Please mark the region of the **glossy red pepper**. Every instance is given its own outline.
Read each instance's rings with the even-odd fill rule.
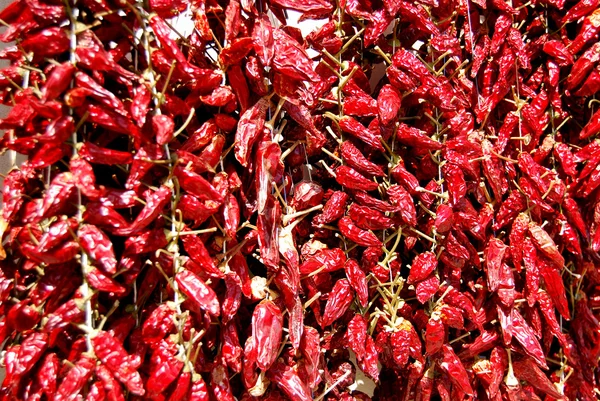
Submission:
[[[257,352],[256,361],[257,366],[264,371],[267,371],[275,361],[277,357],[281,340],[283,325],[283,317],[280,309],[272,301],[266,300],[257,305],[252,316],[252,334]]]
[[[175,279],[177,282],[181,291],[188,297],[201,309],[205,310],[214,316],[220,316],[220,305],[215,293],[210,287],[206,285],[202,279],[192,272],[186,269],[182,269],[176,274]]]

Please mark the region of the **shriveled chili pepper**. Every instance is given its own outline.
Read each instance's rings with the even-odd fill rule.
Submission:
[[[467,394],[471,395],[474,393],[470,383],[469,377],[462,363],[448,344],[444,344],[442,347],[442,355],[438,364],[438,365],[443,371],[447,373],[452,382]]]
[[[83,249],[91,258],[93,260],[97,261],[104,271],[109,274],[115,274],[117,262],[114,252],[112,243],[106,235],[99,229],[95,226],[91,225],[82,225],[78,231],[78,237]]]
[[[109,333],[100,330],[92,339],[95,354],[110,371],[114,374],[116,378],[124,384],[131,393],[138,395],[144,395],[145,391],[143,385],[142,379],[137,371],[137,367],[118,340]]]
[[[421,150],[429,150],[434,151],[439,150],[443,148],[442,144],[432,139],[428,136],[422,131],[417,128],[409,126],[401,122],[396,132],[396,137],[400,142],[409,146],[415,147]]]
[[[163,207],[167,204],[170,199],[171,191],[167,186],[161,186],[160,188],[148,195],[145,206],[133,222],[127,227],[126,227],[112,231],[117,235],[122,235],[126,236],[138,233],[150,224],[162,211]]]
[[[305,260],[300,266],[300,274],[309,274],[318,270],[325,273],[343,269],[347,259],[345,253],[339,248],[334,248],[332,249],[322,249],[318,251],[313,255]]]
[[[413,261],[407,281],[410,284],[418,282],[423,280],[429,276],[436,268],[438,262],[436,256],[431,252],[425,252],[416,256]]]
[[[181,236],[184,248],[188,253],[191,259],[199,266],[200,266],[204,273],[220,278],[223,277],[223,273],[218,269],[212,257],[200,238],[195,235],[185,235]]]
[[[351,167],[363,174],[378,176],[384,176],[383,169],[378,165],[368,160],[356,146],[349,141],[344,141],[340,146],[341,155],[344,161]]]
[[[383,151],[383,146],[378,136],[370,131],[359,122],[353,118],[348,116],[343,116],[338,122],[340,129],[344,132],[349,134],[358,139],[362,141],[368,145],[378,150]]]
[[[183,362],[176,359],[175,355],[177,348],[172,342],[165,340],[161,340],[154,349],[152,353],[149,376],[147,381],[145,390],[149,394],[161,394],[170,384],[176,380],[184,364]],[[141,390],[143,396],[144,392],[143,386]]]
[[[401,185],[393,185],[387,189],[387,194],[392,204],[397,208],[401,221],[411,226],[415,227],[417,222],[416,209],[413,202],[414,202],[408,191],[406,191]]]
[[[349,217],[342,217],[338,222],[338,226],[342,234],[349,239],[359,245],[364,246],[381,246],[381,241],[371,231],[363,230],[356,226]]]
[[[362,175],[352,168],[344,165],[338,167],[335,171],[336,177],[336,181],[341,185],[348,188],[357,190],[372,191],[378,188],[378,184],[375,182],[368,179]]]
[[[312,399],[310,392],[305,383],[302,382],[295,370],[291,367],[283,363],[278,361],[267,371],[267,377],[279,387],[281,388],[286,395],[292,399],[302,401],[308,401]]]
[[[283,317],[280,309],[272,301],[266,300],[257,305],[253,313],[252,320],[252,335],[254,339],[257,352],[256,363],[260,369],[267,371],[276,360],[281,340],[283,321]]]
[[[64,63],[57,65],[52,71],[41,91],[41,100],[44,102],[48,100],[53,100],[55,99],[68,88],[75,70],[75,66],[70,62],[64,62]]]
[[[513,309],[511,316],[514,323],[513,328],[513,334],[516,340],[522,345],[525,352],[533,358],[534,358],[537,364],[543,368],[547,367],[544,353],[536,337],[534,332],[519,312]]]
[[[354,298],[354,292],[348,280],[344,279],[341,279],[337,281],[332,290],[326,305],[324,314],[321,322],[321,326],[324,327],[331,325],[344,314]]]
[[[220,305],[215,293],[210,287],[206,285],[202,279],[187,269],[182,269],[176,274],[175,279],[180,287],[181,291],[192,300],[195,302],[198,307],[208,312],[214,316],[220,316]]]
[[[266,98],[261,98],[260,100],[247,110],[240,118],[237,131],[236,130],[235,153],[236,158],[245,168],[248,164],[249,155],[248,155],[263,129],[266,116],[266,111],[269,105],[269,100]]]
[[[174,132],[175,124],[172,118],[166,115],[162,114],[157,114],[152,117],[152,128],[154,133],[156,137],[156,140],[159,145],[164,145],[168,143],[172,140]]]
[[[94,360],[87,356],[82,356],[66,374],[57,390],[57,392],[54,397],[55,401],[63,400],[72,401],[76,399],[81,390],[87,382],[93,371],[95,364]]]

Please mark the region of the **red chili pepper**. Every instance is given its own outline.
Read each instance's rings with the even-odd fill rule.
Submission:
[[[228,401],[234,401],[236,400],[233,394],[229,381],[228,375],[227,368],[220,364],[217,364],[212,370],[210,380],[211,387],[214,395],[217,399]]]
[[[57,390],[57,392],[54,397],[54,401],[74,401],[78,396],[81,390],[88,381],[93,371],[95,365],[95,361],[89,357],[85,356],[82,356],[67,373]]]
[[[365,357],[362,359],[357,360],[359,368],[370,378],[377,382],[379,379],[380,369],[378,365],[379,358],[378,357],[378,352],[375,343],[373,339],[369,334],[366,338]]]
[[[380,121],[383,126],[387,126],[391,123],[395,121],[401,106],[401,97],[397,91],[391,85],[387,84],[382,87],[377,98],[377,102]]]
[[[142,379],[137,371],[139,364],[134,364],[134,359],[129,356],[120,342],[111,334],[100,330],[92,339],[95,354],[110,371],[114,374],[115,378],[122,382],[131,393],[138,395],[144,395],[145,391],[143,385]]]
[[[523,211],[524,211],[527,206],[526,198],[517,190],[512,190],[507,199],[501,204],[495,218],[495,221],[492,226],[493,230],[498,230],[502,228],[514,220],[517,215]]]
[[[202,272],[218,278],[223,278],[223,273],[218,268],[215,262],[201,239],[195,235],[187,235],[185,234],[181,236],[184,248],[192,260],[200,267]],[[201,272],[197,272],[197,274],[201,274]]]
[[[336,176],[336,181],[341,185],[350,189],[369,191],[373,191],[377,189],[379,185],[375,182],[368,179],[363,176],[352,168],[344,165],[338,167],[335,172]]]
[[[565,260],[558,250],[556,245],[548,233],[541,227],[532,221],[529,225],[529,233],[534,244],[542,254],[544,254],[553,265],[560,269],[564,268]]]
[[[446,333],[445,327],[440,317],[439,313],[433,312],[426,326],[425,339],[426,353],[429,355],[434,355],[441,350],[443,345],[445,341]]]
[[[31,35],[21,42],[20,45],[25,52],[32,52],[37,59],[48,57],[56,56],[67,51],[70,45],[70,41],[66,31],[58,27],[51,27]]]
[[[189,393],[189,401],[207,401],[210,399],[208,390],[207,386],[202,377],[198,374],[194,374],[192,377],[192,382]]]
[[[236,159],[245,167],[248,167],[249,153],[262,132],[265,123],[266,115],[266,111],[269,106],[269,100],[263,97],[256,103],[242,114],[238,123],[238,128],[236,132],[235,145],[234,150]]]
[[[267,199],[265,209],[258,217],[257,222],[258,240],[261,256],[262,263],[274,270],[278,270],[279,264],[278,236],[281,216],[281,207],[278,201],[275,200],[274,196],[270,195]]]
[[[127,164],[131,164],[133,160],[132,154],[129,152],[119,151],[101,147],[91,142],[87,141],[81,145],[78,151],[79,156],[92,163],[110,165]]]
[[[94,261],[98,262],[104,271],[109,274],[115,274],[117,262],[111,240],[99,229],[92,225],[83,225],[79,228],[78,235],[79,241],[83,249]]]
[[[218,204],[214,202],[202,202],[192,195],[183,194],[177,204],[177,210],[181,211],[182,215],[185,220],[193,220],[194,223],[192,227],[198,226],[208,219],[211,216],[218,212]]]
[[[574,40],[570,43],[569,50],[572,54],[576,54],[589,42],[598,36],[598,32],[600,31],[600,11],[596,10],[590,14],[586,16],[577,35]]]
[[[54,100],[68,88],[75,71],[75,66],[70,62],[66,62],[55,66],[41,90],[41,99],[43,103],[49,100]]]
[[[389,212],[393,212],[397,211],[397,208],[382,200],[370,196],[365,192],[361,191],[357,191],[352,194],[357,202],[363,205],[374,209],[380,212],[384,213]]]
[[[175,384],[173,391],[169,397],[167,401],[181,401],[185,400],[188,394],[190,389],[191,379],[191,373],[183,371],[180,375]]]
[[[442,355],[437,365],[447,374],[453,383],[457,386],[465,393],[469,395],[473,395],[473,390],[467,373],[463,365],[449,345],[445,344],[442,347]]]
[[[349,239],[359,245],[364,246],[381,246],[381,241],[377,237],[377,236],[370,231],[363,230],[357,227],[352,221],[349,217],[344,217],[338,221],[338,226],[342,234]]]
[[[413,199],[408,192],[401,185],[393,185],[387,189],[387,194],[392,205],[396,207],[397,212],[402,222],[412,227],[416,226],[417,222],[416,210]]]
[[[283,323],[283,317],[280,309],[271,301],[266,300],[257,305],[253,313],[252,320],[252,334],[257,352],[256,361],[257,366],[262,370],[267,371],[277,358],[281,339]]]
[[[318,270],[323,273],[327,273],[343,269],[347,259],[345,254],[340,248],[336,248],[332,249],[322,249],[318,251],[313,255],[305,260],[300,266],[300,274],[306,275],[314,272]]]
[[[283,363],[278,361],[267,371],[267,377],[274,383],[291,399],[301,401],[310,401],[312,398],[310,391],[306,385],[299,377],[296,371],[291,367]]]
[[[70,104],[69,96],[75,90],[79,89],[84,91],[85,96],[88,96],[109,108],[125,116],[128,116],[128,112],[120,99],[114,94],[105,88],[88,75],[82,72],[77,72],[75,75],[75,81],[76,89],[69,91],[65,96],[65,103],[71,107],[76,107],[81,104]],[[132,112],[134,109],[133,104],[139,103],[141,99],[135,99],[139,96],[134,89],[135,96],[132,106]],[[146,90],[145,94],[146,98],[146,102],[150,102],[150,93]],[[137,109],[136,113],[140,113]],[[135,116],[135,112],[131,114]]]
[[[85,401],[104,401],[106,396],[104,388],[101,382],[95,382],[90,386],[90,390],[89,388]]]
[[[538,259],[538,263],[542,279],[543,277],[546,292],[550,295],[558,311],[566,320],[570,320],[570,310],[568,306],[565,287],[558,269],[550,265],[547,260],[542,261]]]
[[[393,225],[393,221],[378,211],[365,206],[360,206],[356,204],[352,204],[349,209],[348,214],[351,219],[355,222],[358,227],[367,230],[382,230],[391,228]]]
[[[344,192],[340,191],[336,191],[331,194],[329,200],[325,204],[323,208],[323,212],[319,215],[314,218],[314,223],[320,225],[327,224],[333,222],[344,216],[346,204],[350,196]]]
[[[590,72],[598,61],[600,61],[600,43],[596,43],[578,57],[573,65],[570,73],[566,80],[565,89],[572,90],[576,88],[579,84],[585,80]]]
[[[531,240],[527,239],[523,239],[523,244],[520,245],[521,258],[519,260],[519,268],[521,268],[520,261],[522,258],[526,273],[526,280],[525,285],[527,292],[528,303],[531,305],[535,304],[536,300],[536,295],[539,289],[540,275],[540,271],[538,264],[537,252]]]
[[[511,313],[511,318],[513,322],[512,332],[515,338],[522,346],[524,351],[534,359],[538,365],[545,369],[547,368],[545,355],[535,335],[535,333],[529,325],[519,313],[516,309],[513,309]]]
[[[416,284],[415,292],[417,300],[422,304],[430,300],[437,292],[440,286],[440,282],[438,277],[433,274]]]
[[[202,281],[197,275],[186,269],[182,269],[176,274],[175,278],[182,292],[189,298],[200,308],[207,311],[214,316],[220,316],[220,304],[213,290]]]
[[[123,295],[127,290],[126,288],[100,270],[96,268],[92,268],[86,275],[86,279],[91,286],[99,291],[104,292],[114,293],[117,295]]]
[[[158,306],[143,323],[142,330],[142,336],[145,342],[150,343],[155,343],[165,338],[167,334],[171,333],[175,328],[175,311],[173,305],[169,303],[165,303]]]
[[[126,229],[129,225],[125,218],[111,207],[98,203],[89,203],[86,207],[83,217],[84,221],[97,226],[106,227],[109,232],[120,229]]]
[[[209,144],[209,145],[204,148],[199,156],[200,162],[201,160],[201,165],[206,166],[205,168],[210,171],[213,171],[215,166],[218,164],[222,154],[225,143],[225,137],[222,135],[216,135]]]
[[[142,210],[131,225],[113,230],[114,235],[129,236],[138,233],[148,226],[162,211],[165,205],[170,201],[171,191],[167,186],[161,186],[159,189],[149,194],[146,200],[146,204]]]
[[[321,323],[321,327],[325,327],[332,324],[344,314],[354,299],[354,292],[348,280],[344,279],[340,279],[336,283],[331,291],[326,305],[324,314]]]
[[[79,245],[73,241],[67,241],[49,251],[41,252],[31,243],[23,243],[20,248],[21,252],[29,259],[35,262],[50,265],[62,264],[73,260],[79,252]]]
[[[353,259],[348,259],[344,265],[345,272],[349,282],[352,287],[356,293],[360,303],[364,308],[368,303],[368,298],[369,294],[368,288],[368,284],[365,273],[360,267],[357,261]]]
[[[173,138],[175,124],[172,118],[166,115],[162,114],[157,114],[152,117],[152,129],[156,138],[157,144],[162,145],[168,144]]]
[[[396,136],[399,142],[409,146],[414,147],[420,150],[427,150],[436,151],[442,149],[443,145],[437,141],[432,139],[424,132],[415,127],[411,127],[401,122],[396,132]]]
[[[361,173],[367,175],[380,176],[380,177],[385,175],[382,168],[378,165],[368,160],[361,152],[358,148],[349,141],[344,141],[340,146],[340,150],[342,158],[349,166]]]
[[[370,146],[378,150],[382,151],[384,150],[380,140],[380,136],[375,134],[365,127],[359,122],[353,118],[348,116],[343,116],[338,122],[340,129],[344,132],[349,134],[365,143]]]
[[[225,296],[222,305],[222,319],[224,323],[231,321],[237,313],[241,303],[242,297],[241,281],[236,273],[230,273],[225,275],[224,279],[226,287]]]
[[[431,252],[425,252],[416,256],[413,261],[407,281],[408,284],[412,284],[423,280],[427,278],[437,267],[437,259],[435,255]]]
[[[377,100],[369,96],[348,96],[344,98],[343,107],[343,111],[344,115],[347,115],[359,117],[372,117],[378,115]]]
[[[303,331],[302,340],[301,339],[299,350],[302,355],[302,358],[298,365],[298,374],[301,380],[311,388],[313,388],[319,384],[321,380],[321,376],[318,370],[318,367],[320,363],[320,339],[319,332],[314,328],[310,326],[306,326]]]
[[[142,135],[140,129],[127,118],[103,105],[88,103],[74,109],[79,117],[87,116],[86,122],[96,124],[108,130],[131,136],[137,140],[142,140]]]
[[[238,331],[235,322],[229,321],[226,325],[222,335],[222,345],[221,352],[223,359],[230,368],[236,373],[240,373],[242,369],[242,357],[243,351],[240,345]]]
[[[95,374],[98,379],[102,382],[106,391],[106,398],[110,401],[123,401],[125,400],[122,389],[109,370],[103,365],[97,365],[95,369]]]
[[[169,385],[175,381],[184,365],[184,363],[176,358],[177,346],[168,340],[161,340],[154,349],[150,361],[150,370],[148,379],[146,385],[146,390],[149,395],[154,394],[158,395],[165,391]],[[144,390],[142,387],[140,396],[144,394]]]

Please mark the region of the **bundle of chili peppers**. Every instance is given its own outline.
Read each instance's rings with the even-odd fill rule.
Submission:
[[[242,400],[596,400],[599,396],[600,321],[600,110],[594,96],[600,89],[600,0],[340,0],[16,0],[0,13],[0,40],[9,44],[0,54],[10,64],[0,71],[0,99],[11,109],[0,125],[4,132],[0,145],[6,156],[25,155],[27,160],[6,174],[3,190],[0,259],[0,339],[5,373],[0,400],[163,400],[167,401]],[[292,11],[316,27],[308,34],[286,23]]]

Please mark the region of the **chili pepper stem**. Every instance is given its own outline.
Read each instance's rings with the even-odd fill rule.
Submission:
[[[322,160],[320,160],[319,163],[320,164],[324,167],[331,176],[335,178],[336,177],[336,173]]]
[[[387,63],[389,65],[393,64],[392,63],[392,61],[389,57],[379,46],[375,46],[374,49]]]
[[[343,164],[343,160],[325,148],[323,147],[321,150],[330,157],[335,160],[341,164]]]
[[[326,395],[334,389],[341,383],[350,375],[351,371],[352,370],[348,370],[333,383],[331,387],[325,389],[325,390],[321,395],[316,398],[315,397],[315,401],[319,401],[323,399]]]
[[[335,56],[340,57],[350,46],[356,39],[360,37],[360,35],[364,32],[365,28],[363,27],[352,36],[342,47]]]
[[[188,116],[185,121],[179,129],[173,133],[173,138],[177,137],[180,134],[185,130],[192,120],[193,117],[195,113],[195,109],[192,107],[191,109],[190,107],[190,112]]]
[[[291,146],[282,153],[280,157],[280,161],[283,162],[288,155],[292,153],[295,149],[301,142],[299,141],[295,141]]]
[[[315,211],[320,210],[324,207],[320,204],[305,210],[298,212],[290,214],[284,216],[282,220],[284,226],[288,225],[290,221],[291,220],[298,217],[303,216]]]

